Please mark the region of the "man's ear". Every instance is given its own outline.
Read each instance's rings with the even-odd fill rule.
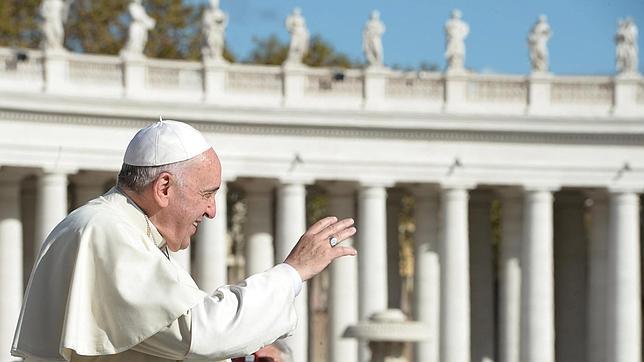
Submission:
[[[159,207],[164,208],[168,206],[169,200],[169,192],[170,185],[172,181],[172,175],[167,172],[162,172],[153,183],[152,192],[153,190],[153,196],[155,201]]]

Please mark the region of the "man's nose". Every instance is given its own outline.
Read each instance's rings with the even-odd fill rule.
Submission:
[[[211,219],[212,219],[215,217],[216,213],[216,202],[214,197],[213,197],[211,202],[209,202],[205,212],[205,216]]]

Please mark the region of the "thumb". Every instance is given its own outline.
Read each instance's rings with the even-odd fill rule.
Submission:
[[[343,256],[356,256],[357,254],[357,250],[352,247],[344,246],[337,246],[333,248],[334,252],[333,259],[336,259]]]

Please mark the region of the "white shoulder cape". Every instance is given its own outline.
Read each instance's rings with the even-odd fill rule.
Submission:
[[[152,238],[148,234],[145,215],[135,204],[115,188],[101,197],[74,211],[53,230],[43,245],[29,281],[12,348],[12,354],[51,359],[70,358],[71,350],[81,355],[100,355],[117,353],[128,349],[155,334],[204,299],[207,295],[197,287],[190,275],[166,257],[155,242],[162,242],[161,236],[150,222]]]

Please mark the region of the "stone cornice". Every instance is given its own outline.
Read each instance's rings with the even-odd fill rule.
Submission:
[[[532,131],[528,129],[521,131],[496,130],[491,128],[477,130],[465,129],[457,129],[459,119],[449,120],[455,124],[451,130],[440,127],[434,128],[431,120],[427,120],[427,126],[423,128],[394,128],[396,121],[388,127],[381,124],[372,127],[349,125],[325,125],[318,122],[308,125],[304,122],[296,124],[273,123],[269,121],[256,122],[252,121],[252,115],[248,115],[246,122],[226,119],[204,121],[187,118],[180,119],[190,122],[197,128],[205,132],[220,134],[294,135],[324,137],[371,138],[399,139],[404,140],[498,142],[555,144],[627,145],[638,146],[644,145],[644,132],[620,131],[619,124],[614,124],[612,132],[578,132]],[[22,110],[0,107],[0,120],[10,120],[30,122],[66,124],[77,124],[91,126],[141,128],[156,119],[152,116],[139,115],[132,117],[111,116],[100,114],[64,113],[56,111],[51,112]],[[517,124],[523,124],[525,119],[517,120]],[[484,123],[486,117],[476,121]],[[469,117],[468,122],[474,118]],[[644,129],[644,122],[634,124],[643,124]]]

